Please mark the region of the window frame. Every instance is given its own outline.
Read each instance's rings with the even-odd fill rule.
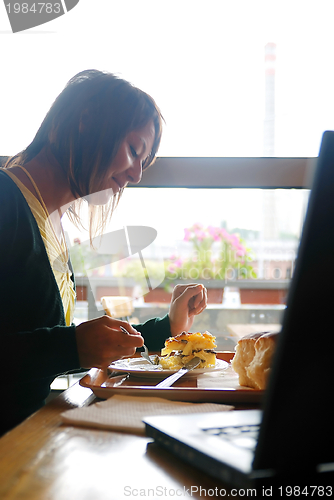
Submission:
[[[279,157],[158,157],[154,165],[144,172],[141,182],[137,186],[129,185],[129,187],[164,187],[203,188],[310,188],[316,164],[316,157],[285,158]]]
[[[317,157],[284,158],[280,157],[158,157],[153,166],[143,172],[142,181],[137,185],[131,185],[127,187],[173,187],[196,188],[310,188],[315,168]],[[0,167],[4,165],[9,156],[0,156]]]

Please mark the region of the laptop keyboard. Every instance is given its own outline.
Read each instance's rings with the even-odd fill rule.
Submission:
[[[259,425],[243,425],[241,426],[233,426],[202,429],[206,434],[212,436],[217,436],[222,439],[231,442],[235,445],[240,447],[249,449],[254,450],[256,446],[260,427]]]

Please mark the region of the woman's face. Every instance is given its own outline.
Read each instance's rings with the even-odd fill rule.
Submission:
[[[155,130],[153,120],[151,120],[143,127],[133,131],[128,134],[123,141],[120,146],[115,157],[110,165],[104,182],[103,191],[89,195],[87,198],[90,204],[97,205],[102,205],[108,202],[111,197],[117,193],[129,183],[136,184],[140,182],[142,175],[142,166],[146,159],[151,153],[155,137]]]

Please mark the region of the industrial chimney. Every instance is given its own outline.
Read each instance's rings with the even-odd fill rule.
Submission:
[[[264,129],[264,148],[263,155],[266,157],[275,155],[275,77],[276,55],[276,43],[267,43],[265,46],[265,106]]]

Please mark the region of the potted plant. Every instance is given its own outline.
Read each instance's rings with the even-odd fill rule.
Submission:
[[[208,288],[208,298],[209,302],[221,303],[223,298],[223,293],[224,287],[229,280],[233,280],[250,277],[257,277],[251,264],[252,258],[252,252],[238,235],[229,233],[226,229],[217,227],[209,226],[206,227],[198,223],[188,228],[185,229],[184,240],[192,244],[192,249],[188,257],[184,258],[174,255],[166,264],[166,280],[171,283],[181,280],[185,280],[195,282],[202,282]]]
[[[246,247],[244,241],[236,234],[228,233],[226,229],[212,226],[205,227],[198,223],[190,227],[185,229],[184,241],[192,243],[193,248],[190,256],[185,259],[173,256],[167,269],[169,278],[176,277],[186,279],[210,279],[227,281],[233,279],[255,276],[254,270],[250,263],[252,259],[252,253],[250,249]]]
[[[162,270],[161,263],[145,259],[146,273],[153,284],[155,279],[161,284],[148,293],[144,294],[144,302],[170,302],[172,290],[176,283],[203,283],[208,291],[208,302],[222,303],[224,287],[228,281],[240,278],[256,277],[253,267],[251,266],[252,252],[238,235],[229,233],[226,229],[212,226],[205,227],[198,223],[184,230],[184,241],[192,245],[186,258],[179,255],[174,255],[164,261]],[[131,278],[146,288],[147,283],[143,275],[143,268],[140,260],[134,260],[119,268],[115,275]],[[164,273],[164,279],[161,281],[161,273]]]

